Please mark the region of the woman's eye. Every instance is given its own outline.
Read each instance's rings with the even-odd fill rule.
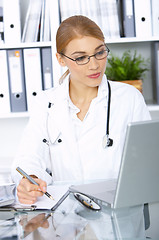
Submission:
[[[85,60],[86,60],[87,57],[86,56],[82,56],[75,59],[75,60],[79,62],[81,62]]]
[[[96,55],[99,56],[104,54],[105,52],[105,50],[100,50],[102,51],[97,52]]]

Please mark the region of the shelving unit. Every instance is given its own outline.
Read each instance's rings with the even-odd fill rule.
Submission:
[[[1,164],[6,163],[7,159],[10,163],[16,152],[23,130],[27,123],[29,118],[29,112],[20,112],[18,113],[11,113],[3,114],[0,118],[0,130],[1,136],[0,141],[1,149],[0,158]],[[58,85],[58,81],[63,71],[59,65],[56,59],[56,44],[55,38],[57,29],[59,25],[59,19],[58,0],[50,0],[51,5],[50,7],[52,12],[51,21],[51,34],[52,42],[38,42],[14,44],[0,44],[0,50],[3,49],[29,48],[44,47],[51,47],[52,51],[53,72],[54,86]],[[159,37],[152,37],[150,38],[127,38],[107,39],[106,37],[106,42],[110,48],[111,52],[115,53],[119,55],[126,49],[138,49],[138,52],[142,54],[144,58],[151,58],[151,44],[156,41],[159,41]],[[159,105],[152,104],[154,99],[153,90],[153,83],[152,76],[151,67],[150,65],[150,70],[145,79],[144,78],[143,90],[143,94],[147,103],[148,103],[148,107],[150,111],[155,118],[159,118]],[[20,0],[22,4],[23,3],[29,0]],[[151,60],[149,64],[151,65]],[[23,4],[20,5],[23,6]]]
[[[140,38],[134,37],[130,38],[120,37],[122,38],[112,39],[107,39],[106,42],[109,43],[113,44],[114,43],[128,43],[143,42],[148,42],[159,41],[159,37],[155,37],[147,38],[143,37],[145,38]]]

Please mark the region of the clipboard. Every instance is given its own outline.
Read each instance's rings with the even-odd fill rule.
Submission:
[[[22,204],[17,201],[13,204],[6,206],[0,207],[0,211],[4,211],[23,212],[37,211],[46,212],[52,212],[56,210],[69,195],[70,193],[68,185],[54,185],[52,186],[48,186],[48,191],[54,196],[54,200],[52,200],[44,195],[38,199],[38,201],[34,204],[36,205],[28,205]]]

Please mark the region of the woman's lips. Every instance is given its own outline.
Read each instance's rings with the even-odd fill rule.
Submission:
[[[100,74],[100,71],[99,73],[95,73],[95,74],[88,75],[89,78],[95,78],[93,79],[98,78],[99,78]]]

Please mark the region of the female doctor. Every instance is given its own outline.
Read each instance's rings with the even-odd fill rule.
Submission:
[[[42,195],[46,190],[46,186],[54,181],[78,181],[94,179],[98,179],[117,178],[125,136],[127,125],[130,122],[151,119],[143,98],[140,92],[133,87],[126,84],[108,81],[105,75],[106,63],[109,50],[105,43],[105,39],[101,30],[95,23],[86,17],[82,16],[72,16],[61,23],[57,33],[56,40],[57,52],[56,54],[59,64],[63,67],[67,66],[68,70],[60,80],[60,85],[51,89],[42,92],[38,96],[27,127],[26,128],[20,145],[19,150],[12,167],[12,175],[13,181],[17,183],[17,194],[20,202],[30,204],[34,203],[38,197]],[[25,179],[21,179],[20,175],[15,169],[19,166],[39,183],[40,187],[36,186]]]

